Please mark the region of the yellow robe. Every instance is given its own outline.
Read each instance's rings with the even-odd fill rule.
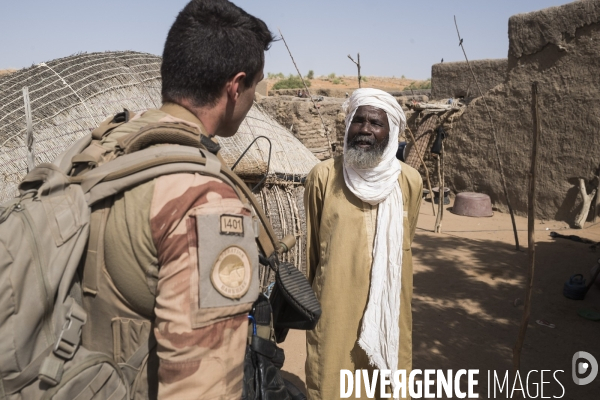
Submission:
[[[305,207],[307,218],[307,254],[309,279],[322,307],[322,315],[315,329],[307,332],[306,382],[309,400],[330,400],[340,398],[340,370],[373,369],[369,364],[367,355],[357,344],[361,328],[362,318],[367,305],[371,275],[372,255],[377,215],[377,207],[361,201],[347,187],[344,181],[342,156],[318,164],[308,176],[305,185]],[[407,370],[407,378],[412,366],[412,323],[411,304],[413,288],[411,244],[415,232],[422,196],[422,181],[419,172],[402,162],[402,171],[399,177],[404,203],[404,223],[403,254],[401,288],[399,361],[398,368]],[[361,395],[366,398],[364,385],[361,385]],[[376,394],[379,399],[379,387]]]

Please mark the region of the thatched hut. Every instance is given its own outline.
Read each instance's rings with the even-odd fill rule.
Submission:
[[[106,52],[75,55],[39,64],[0,77],[0,203],[16,195],[16,187],[27,171],[25,136],[27,129],[23,88],[27,86],[33,123],[35,163],[50,162],[68,146],[92,130],[107,117],[126,108],[134,112],[159,107],[161,103],[160,56],[134,52]],[[252,141],[262,135],[269,139],[258,139],[234,169],[251,185],[261,180],[262,174],[267,174],[266,184],[257,196],[264,206],[278,235],[294,234],[299,242],[288,258],[304,271],[305,224],[302,198],[303,194],[302,180],[319,160],[289,132],[254,104],[235,137],[220,139],[224,159],[231,167]],[[270,145],[271,160],[267,171]]]

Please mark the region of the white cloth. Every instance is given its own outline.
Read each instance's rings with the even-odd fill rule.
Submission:
[[[402,109],[394,97],[380,90],[364,88],[356,90],[343,106],[346,116],[346,128],[344,142],[344,153],[347,152],[348,130],[357,108],[361,106],[373,106],[386,111],[390,128],[389,140],[381,161],[376,167],[368,169],[357,169],[344,163],[344,177],[347,187],[361,200],[373,205],[378,205],[378,211],[368,304],[364,315],[358,343],[368,356],[370,363],[380,369],[386,369],[394,372],[398,369],[399,325],[403,230],[403,200],[398,178],[401,172],[401,166],[396,157],[399,133],[406,128],[406,118]]]

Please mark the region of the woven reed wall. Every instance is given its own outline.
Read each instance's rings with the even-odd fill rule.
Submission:
[[[160,107],[161,103],[160,57],[149,54],[130,52],[108,52],[76,55],[43,63],[0,77],[0,202],[16,195],[16,186],[26,173],[26,150],[24,139],[26,128],[24,104],[22,88],[28,86],[33,119],[35,163],[50,162],[66,148],[78,139],[87,134],[108,116],[115,114],[125,108],[135,112]],[[268,183],[284,180],[301,180],[319,160],[291,134],[255,104],[236,135],[230,138],[221,138],[222,154],[230,167],[257,136],[268,136],[272,145]],[[235,169],[242,176],[256,176],[266,173],[269,147],[267,140],[259,139]]]
[[[306,223],[303,200],[304,192],[304,187],[297,185],[272,185],[263,188],[257,197],[270,221],[277,236],[281,238],[287,235],[293,235],[296,239],[296,246],[283,256],[281,261],[286,261],[292,263],[305,274],[307,273],[306,258]],[[272,282],[275,274],[271,273],[264,281]]]

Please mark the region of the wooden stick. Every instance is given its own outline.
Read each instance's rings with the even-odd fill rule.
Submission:
[[[438,186],[438,211],[435,224],[434,231],[436,233],[441,233],[441,219],[443,211],[443,185],[442,162],[442,152],[437,157]]]
[[[446,161],[446,154],[444,151],[444,142],[442,139],[442,150],[440,154],[440,158],[441,158],[440,164],[442,164],[442,190],[440,194],[441,195],[440,200],[441,198],[440,203],[443,205],[440,209],[440,224],[438,227],[438,233],[442,233],[442,222],[444,219],[444,200],[446,196],[446,179],[444,176],[444,161]]]
[[[360,55],[361,54],[357,53],[357,60],[359,61],[355,61],[349,54],[348,57],[351,61],[357,65],[358,71],[358,84],[360,89],[361,87],[361,79],[360,68],[361,70],[360,63]]]
[[[513,365],[515,377],[520,368],[520,359],[522,348],[528,325],[530,314],[533,283],[535,264],[535,219],[536,199],[535,200],[536,191],[537,148],[541,131],[541,124],[539,114],[537,98],[538,88],[538,82],[532,83],[532,103],[533,125],[533,137],[531,163],[529,175],[528,206],[528,252],[529,266],[526,287],[526,294],[523,313],[517,341],[513,349]]]
[[[316,104],[304,80],[302,75],[299,70],[297,66],[290,50],[280,29],[278,28],[281,37],[296,69],[310,98],[314,106],[317,111],[322,123],[326,136],[328,142],[329,148],[330,157],[333,157],[333,151],[329,134],[329,131],[325,124],[325,123],[319,109]]]
[[[425,163],[423,158],[420,153],[416,147],[416,141],[414,136],[410,128],[407,126],[406,128],[408,131],[410,135],[412,141],[414,145],[414,149],[417,153],[422,164],[425,170],[427,183],[432,206],[433,215],[435,216],[436,215],[434,202],[434,197],[430,180],[429,171],[427,166]]]
[[[463,44],[463,40],[460,36],[456,20],[456,16],[454,16],[454,20],[459,40],[459,45],[462,49],[465,58],[470,71],[473,77],[485,107],[492,126],[492,135],[501,179],[501,181],[505,197],[510,214],[513,228],[516,250],[520,250],[519,242],[514,214],[508,195],[505,176],[504,175],[503,165],[501,161],[498,145],[495,125],[491,113],[479,84],[467,57]]]
[[[580,195],[581,194],[583,201],[583,205],[580,213],[576,216],[574,224],[575,228],[583,229],[586,220],[589,212],[590,211],[590,207],[592,200],[596,193],[596,189],[593,189],[591,193],[587,194],[585,185],[585,181],[582,177],[579,180]]]
[[[27,86],[22,88],[23,94],[26,122],[25,144],[27,148],[27,173],[34,169],[35,165],[35,161],[34,140],[32,122],[32,116],[30,100],[29,95],[29,91]]]

